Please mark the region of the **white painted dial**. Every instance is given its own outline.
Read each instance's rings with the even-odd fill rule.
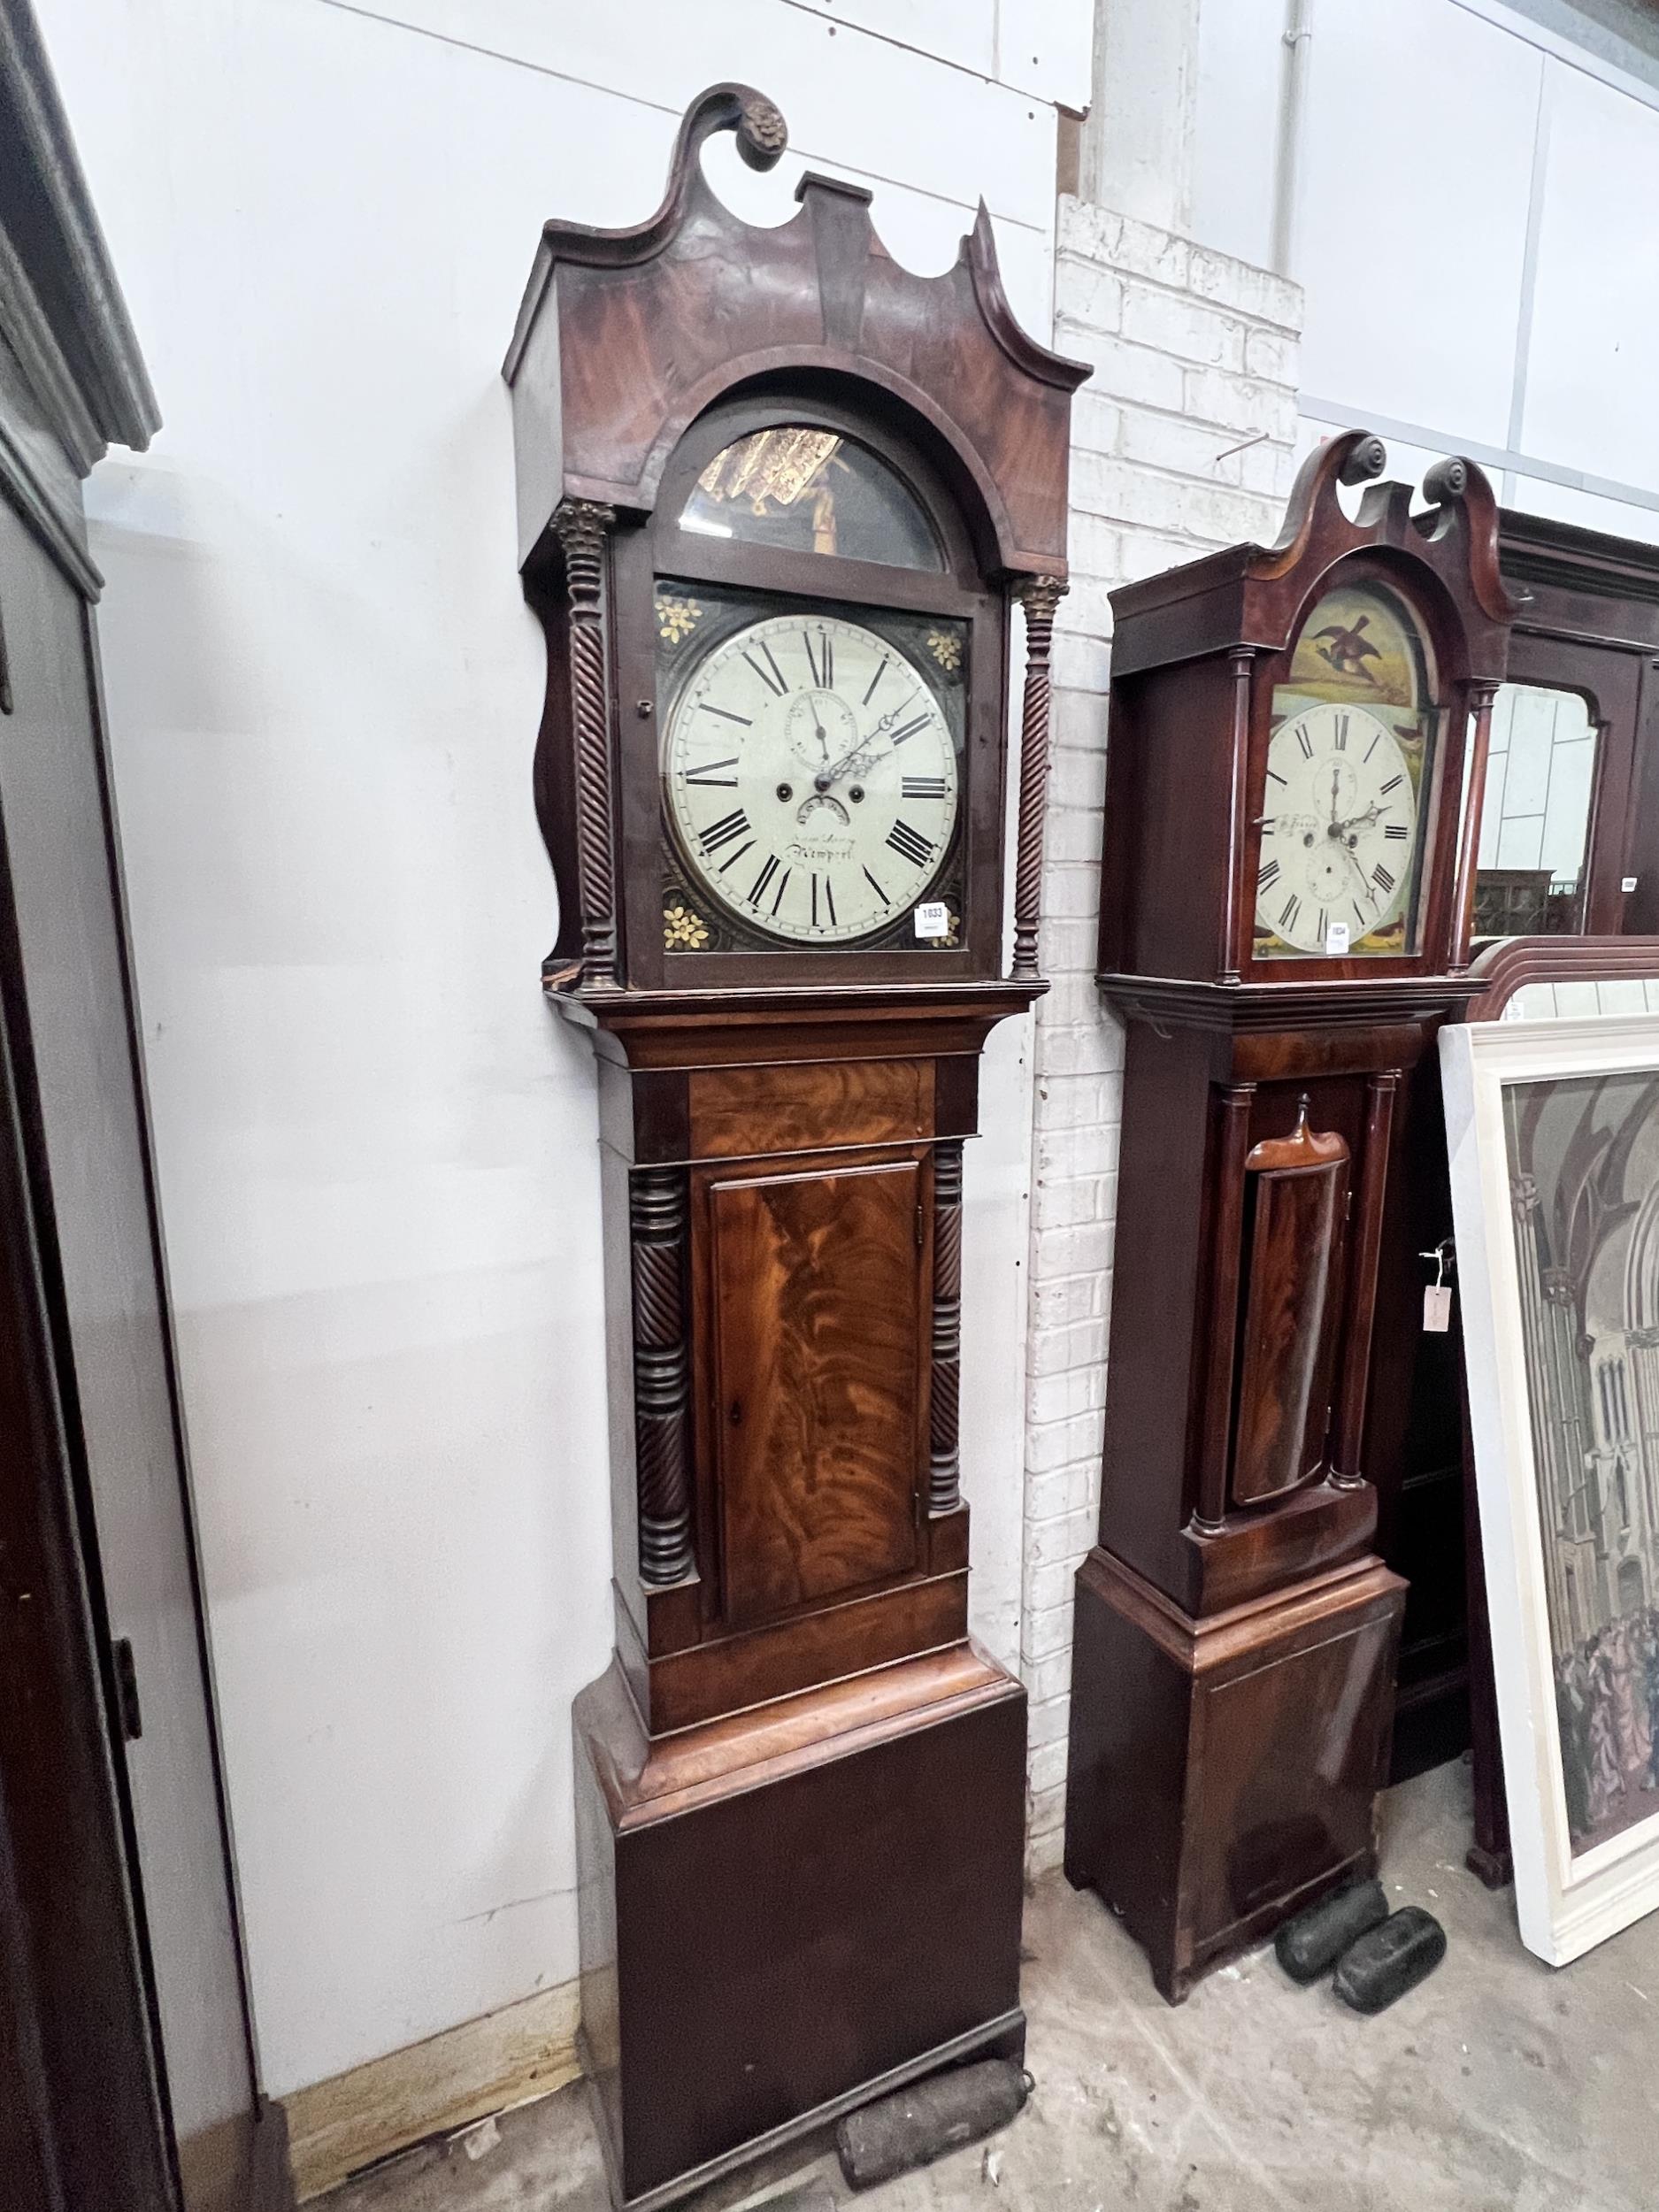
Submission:
[[[747,626],[714,648],[693,674],[672,714],[664,745],[664,780],[668,813],[685,865],[714,902],[748,927],[791,942],[830,945],[865,937],[907,916],[930,887],[949,851],[960,800],[956,752],[941,709],[929,685],[901,650],[861,625],[829,615],[788,614]]]
[[[1332,929],[1340,927],[1353,944],[1398,920],[1409,894],[1417,848],[1417,795],[1405,754],[1387,724],[1363,708],[1319,704],[1286,719],[1271,738],[1264,793],[1256,902],[1256,927],[1302,952],[1322,955],[1332,949]]]

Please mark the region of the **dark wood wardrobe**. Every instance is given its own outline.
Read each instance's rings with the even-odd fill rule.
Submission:
[[[1659,934],[1659,549],[1512,510],[1500,512],[1500,560],[1505,583],[1520,603],[1512,633],[1506,682],[1511,687],[1577,695],[1594,733],[1596,762],[1574,899],[1553,903],[1547,919],[1509,918],[1500,934],[1534,930],[1601,940]],[[1489,1669],[1483,1627],[1476,1622],[1471,1655],[1465,1554],[1465,1478],[1461,1406],[1461,1340],[1456,1304],[1450,1333],[1418,1335],[1409,1385],[1379,1404],[1373,1414],[1373,1462],[1393,1472],[1379,1486],[1379,1550],[1409,1586],[1402,1632],[1391,1778],[1399,1780],[1459,1753],[1470,1741],[1470,1665]],[[1413,1248],[1429,1256],[1453,1231],[1437,1079],[1417,1087],[1406,1160]],[[1401,1294],[1417,1302],[1437,1271],[1432,1256]],[[1477,943],[1491,933],[1479,911],[1486,874],[1478,880]]]
[[[258,2096],[150,1151],[93,618],[101,580],[87,549],[81,482],[110,442],[144,448],[159,419],[27,0],[0,0],[0,2199],[8,2212],[230,2212],[289,2202],[280,2119]]]

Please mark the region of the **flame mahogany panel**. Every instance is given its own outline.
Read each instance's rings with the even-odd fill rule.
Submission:
[[[909,1572],[918,1561],[918,1477],[922,1460],[915,1375],[922,1312],[921,1164],[918,1158],[708,1184],[710,1232],[726,1619],[745,1626]]]
[[[805,1067],[745,1066],[700,1071],[690,1079],[690,1106],[692,1148],[701,1156],[737,1156],[819,1149],[826,1146],[902,1142],[926,1136],[932,1122],[933,1065],[926,1060],[824,1062]]]

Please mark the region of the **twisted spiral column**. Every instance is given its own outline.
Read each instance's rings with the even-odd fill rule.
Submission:
[[[636,1170],[630,1182],[635,1432],[641,1579],[655,1586],[680,1581],[695,1569],[690,1529],[689,1371],[684,1275],[687,1191],[683,1171],[672,1169]]]
[[[928,1511],[931,1517],[952,1513],[960,1506],[959,1417],[963,1143],[959,1140],[936,1144],[933,1155],[933,1265],[929,1434],[930,1448]]]
[[[612,508],[582,500],[565,500],[551,524],[563,549],[569,606],[569,670],[576,765],[578,868],[585,987],[615,987],[618,980],[614,868],[613,791],[609,734],[609,700],[603,587],[605,537],[615,519]]]
[[[1015,892],[1015,922],[1012,975],[1015,979],[1037,979],[1046,796],[1048,770],[1051,686],[1050,664],[1054,621],[1057,607],[1068,587],[1054,577],[1027,577],[1017,583],[1016,593],[1025,612],[1027,650],[1022,713],[1019,797]]]

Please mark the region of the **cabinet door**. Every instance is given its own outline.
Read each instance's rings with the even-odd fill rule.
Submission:
[[[718,1180],[709,1186],[717,1433],[726,1619],[742,1626],[900,1576],[917,1564],[921,1423],[925,1402],[920,1364],[924,1246],[921,1164],[915,1157],[831,1170]]]
[[[188,2212],[224,2212],[242,2200],[256,2132],[256,2095],[189,1501],[182,1452],[105,762],[93,688],[93,646],[83,602],[9,509],[0,506],[0,580],[14,703],[0,719],[0,796],[9,900],[4,965],[7,1045],[28,1095],[23,1119],[36,1183],[35,1230],[47,1305],[56,1315],[65,1448],[90,1502],[94,1542],[86,1571],[111,1635],[130,1646],[142,1732],[118,1750],[171,2119]],[[103,2092],[95,2069],[88,2080],[95,2105]]]

